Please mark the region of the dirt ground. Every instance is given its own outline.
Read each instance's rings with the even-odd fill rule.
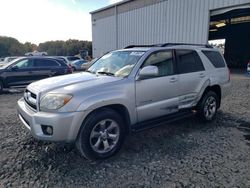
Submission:
[[[38,141],[32,138],[25,128],[18,119],[16,111],[16,103],[18,99],[22,97],[22,89],[13,89],[0,95],[0,187],[198,187],[250,187],[250,77],[240,74],[232,74],[232,86],[230,95],[223,99],[221,108],[218,113],[216,120],[212,123],[204,124],[194,117],[186,119],[149,130],[129,135],[123,148],[117,155],[109,159],[102,161],[88,161],[80,157],[73,145],[67,145],[56,143],[49,143]]]

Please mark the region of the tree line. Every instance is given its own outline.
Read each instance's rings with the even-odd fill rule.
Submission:
[[[23,56],[25,53],[35,51],[33,50],[43,51],[47,52],[49,56],[71,56],[79,54],[80,49],[81,50],[87,50],[90,56],[92,56],[92,42],[90,41],[75,40],[71,39],[66,41],[57,40],[59,41],[49,41],[42,43],[41,42],[38,46],[29,42],[21,43],[16,39],[11,37],[0,36],[0,57],[15,56]]]

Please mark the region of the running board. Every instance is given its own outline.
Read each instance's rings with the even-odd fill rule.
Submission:
[[[169,123],[182,119],[193,116],[196,113],[191,110],[187,110],[189,111],[184,111],[172,114],[166,116],[162,116],[162,117],[150,120],[144,121],[140,123],[132,125],[131,127],[131,131],[134,132],[139,132],[144,130],[149,129],[160,126],[164,124]]]

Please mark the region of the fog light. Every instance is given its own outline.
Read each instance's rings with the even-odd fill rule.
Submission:
[[[53,133],[53,127],[48,125],[42,125],[41,128],[42,126],[42,130],[45,135],[52,135]]]

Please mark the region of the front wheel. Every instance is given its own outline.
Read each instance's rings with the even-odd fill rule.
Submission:
[[[124,140],[125,134],[125,127],[124,123],[120,115],[116,112],[110,109],[104,108],[89,115],[89,116],[84,123],[80,131],[76,142],[76,146],[78,149],[81,155],[88,159],[92,160],[99,159],[104,159],[110,157],[119,151],[121,147]]]
[[[203,96],[197,107],[199,117],[204,121],[209,122],[213,120],[214,120],[215,117],[217,112],[219,101],[219,100],[216,93],[212,91],[209,91]]]

